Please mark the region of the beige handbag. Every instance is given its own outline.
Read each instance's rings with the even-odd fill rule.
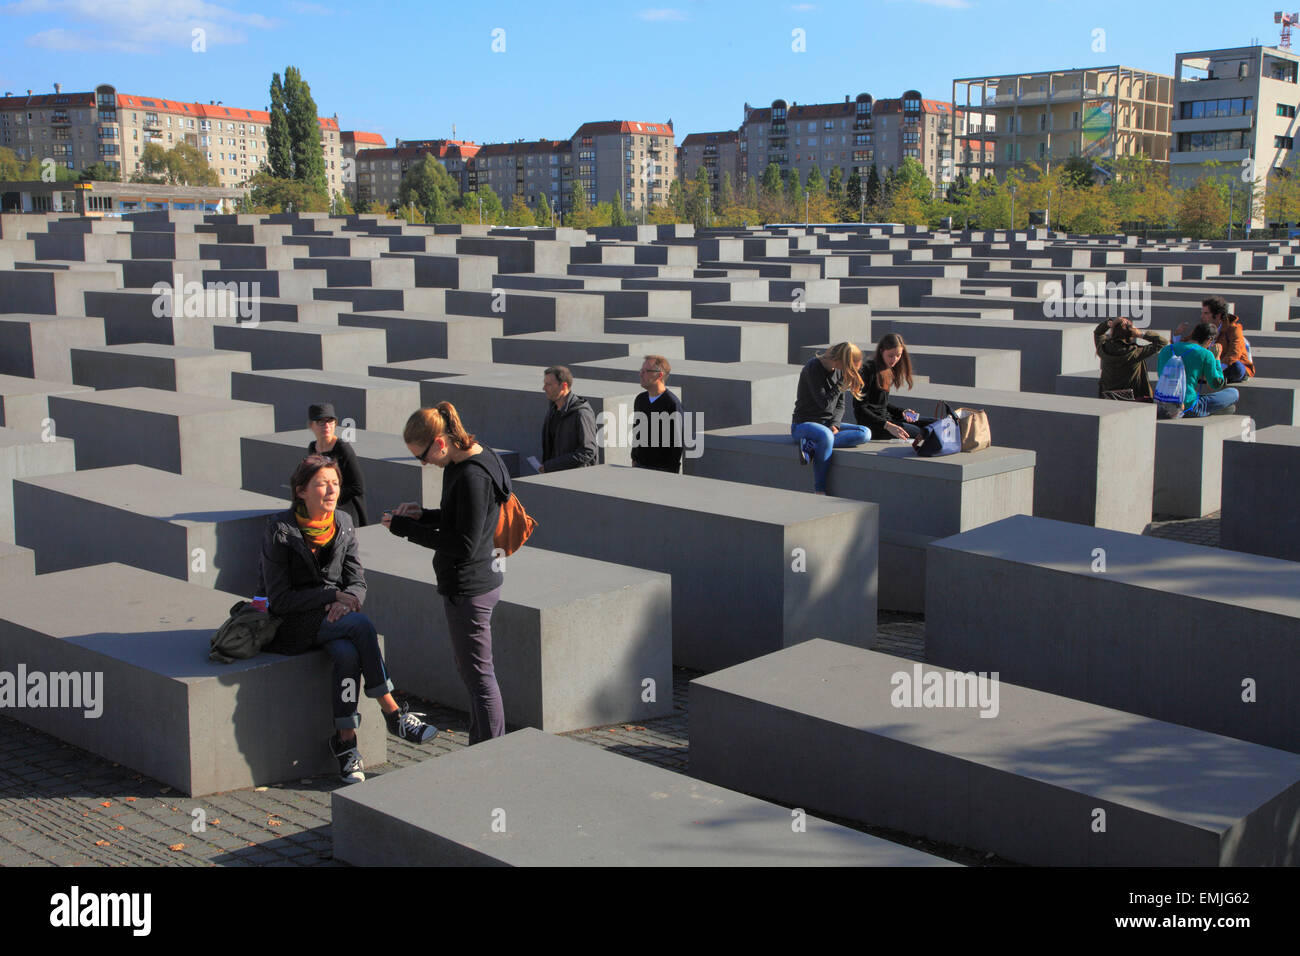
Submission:
[[[961,452],[971,452],[985,449],[991,446],[991,431],[988,416],[985,410],[959,407],[954,410],[954,414],[958,421],[962,443]]]

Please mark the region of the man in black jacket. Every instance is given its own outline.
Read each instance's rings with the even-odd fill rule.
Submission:
[[[543,425],[542,443],[543,447],[542,464],[538,472],[545,473],[597,465],[598,460],[595,415],[589,403],[571,392],[573,377],[568,367],[554,366],[545,370],[543,390],[551,404]]]
[[[667,358],[659,355],[646,355],[640,371],[640,379],[644,389],[634,400],[634,420],[631,455],[633,466],[675,473],[680,473],[683,454],[682,425],[683,414],[680,400],[665,386],[671,367]]]

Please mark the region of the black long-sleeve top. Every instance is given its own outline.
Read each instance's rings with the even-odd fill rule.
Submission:
[[[433,563],[438,593],[446,595],[480,595],[500,587],[504,579],[501,572],[493,569],[494,538],[499,514],[499,498],[508,498],[511,489],[509,476],[502,461],[493,450],[485,447],[479,454],[462,462],[449,464],[444,471],[440,508],[424,509],[419,519],[394,515],[389,527],[393,533],[435,551]]]
[[[878,372],[873,359],[867,359],[862,366],[861,372],[864,379],[863,398],[853,400],[854,413],[857,423],[870,429],[874,438],[889,438],[885,426],[885,421],[891,421],[897,424],[904,422],[903,409],[888,402],[890,391],[879,386]]]
[[[840,388],[840,373],[827,370],[815,356],[803,368],[798,382],[796,399],[791,423],[814,422],[830,427],[839,425],[842,420],[845,408],[845,394]]]
[[[355,452],[343,439],[337,439],[331,451],[319,453],[337,462],[340,470],[340,491],[337,508],[346,511],[352,519],[355,527],[362,527],[368,524],[364,500],[365,492],[364,478]],[[308,447],[308,454],[317,454],[317,443],[313,440]]]
[[[634,424],[631,460],[635,466],[675,473],[680,473],[683,454],[682,406],[679,399],[670,390],[666,390],[652,402],[647,391],[643,391],[634,399]],[[644,421],[643,432],[638,433],[635,422]]]

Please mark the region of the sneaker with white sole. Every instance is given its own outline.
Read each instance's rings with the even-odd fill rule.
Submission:
[[[337,733],[329,741],[331,751],[338,761],[340,772],[340,777],[343,782],[351,784],[364,782],[365,778],[363,764],[354,740],[351,744],[344,744]]]
[[[409,712],[409,705],[403,705],[399,711],[385,715],[389,733],[399,738],[420,744],[426,743],[437,736],[438,730],[435,726],[426,722],[422,718],[426,715]]]
[[[805,438],[799,441],[798,448],[799,460],[802,465],[807,465],[811,461],[816,449],[815,443],[810,439]]]

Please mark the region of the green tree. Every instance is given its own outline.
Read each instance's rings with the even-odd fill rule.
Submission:
[[[685,219],[695,224],[696,228],[705,228],[709,223],[711,188],[707,169],[700,165],[694,178],[685,189]]]
[[[670,222],[682,222],[686,217],[686,190],[682,180],[674,178],[670,184],[667,205],[674,217]]]
[[[546,195],[543,193],[539,195],[534,217],[536,226],[545,226],[549,227],[555,225],[554,220],[553,213]]]
[[[827,189],[827,193],[828,197],[837,208],[843,204],[844,200],[844,194],[843,171],[841,167],[835,166],[831,170],[828,180]],[[860,186],[860,176],[859,178],[859,188]]]
[[[718,205],[720,209],[725,209],[729,208],[735,204],[735,196],[732,183],[731,176],[729,171],[723,171],[720,181],[718,200]]]
[[[923,204],[927,204],[931,201],[934,191],[934,185],[927,176],[921,163],[913,158],[907,156],[894,174],[894,182],[895,188],[908,193]]]
[[[858,221],[864,201],[863,184],[860,172],[855,167],[849,177],[842,214],[842,218],[847,221]]]
[[[627,225],[627,217],[624,208],[623,198],[620,191],[616,196],[615,202],[612,205],[611,212],[610,225],[621,227]]]
[[[299,70],[295,67],[286,67],[284,79],[284,97],[292,146],[294,169],[293,177],[322,191],[327,189],[324,154],[321,139],[322,133],[316,104],[311,94],[310,87],[302,78]]]
[[[772,161],[765,169],[762,175],[761,190],[763,198],[770,200],[777,200],[781,198],[783,184],[780,166]]]
[[[103,162],[96,162],[81,170],[80,177],[83,181],[121,181],[121,172]]]
[[[745,206],[757,210],[759,203],[758,184],[753,177],[747,177],[745,185]]]
[[[1094,183],[1095,167],[1091,158],[1083,156],[1070,156],[1062,166],[1061,183],[1067,187],[1077,189],[1083,189],[1092,187]]]
[[[525,227],[535,225],[534,217],[523,196],[517,193],[512,196],[510,205],[503,218],[503,224],[508,226]]]
[[[566,224],[575,228],[586,228],[590,219],[590,209],[586,190],[581,179],[573,179],[570,198],[570,210],[566,219]]]
[[[826,193],[826,182],[819,168],[815,167],[810,171],[807,183],[807,189],[810,194],[811,198],[815,198]]]
[[[476,190],[462,194],[457,204],[461,221],[465,223],[483,224],[499,224],[504,216],[505,211],[500,199],[487,183],[481,183]]]
[[[1209,177],[1202,177],[1190,188],[1184,191],[1179,201],[1177,216],[1178,228],[1191,237],[1200,239],[1217,237],[1223,233],[1228,221],[1227,205],[1215,184]]]
[[[199,186],[220,186],[219,176],[209,165],[203,152],[186,142],[178,142],[165,154],[169,180],[175,184]]]
[[[267,165],[271,176],[277,179],[285,180],[293,178],[293,145],[290,131],[283,86],[279,73],[273,73],[270,90],[271,104],[269,125],[267,131]]]
[[[870,170],[865,187],[865,202],[868,207],[874,208],[878,206],[881,201],[883,186],[877,167],[873,164]]]
[[[329,208],[329,198],[327,194],[314,188],[309,184],[290,179],[286,180],[273,178],[267,170],[261,170],[249,179],[250,190],[247,208],[249,212],[327,212]]]
[[[803,192],[800,171],[796,168],[790,170],[785,183],[785,197],[791,209],[798,208],[802,213],[803,201]]]
[[[413,203],[423,211],[425,222],[447,222],[447,214],[458,195],[457,185],[437,158],[430,154],[425,154],[420,161],[411,165],[403,175],[398,191],[398,204],[405,209]]]

